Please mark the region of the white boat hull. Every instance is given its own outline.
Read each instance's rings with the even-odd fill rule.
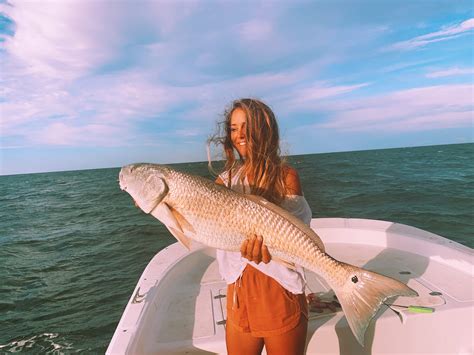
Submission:
[[[354,219],[329,218],[312,220],[311,226],[323,240],[327,253],[339,260],[375,271],[400,280],[418,292],[420,296],[416,298],[397,298],[396,304],[402,306],[416,305],[434,308],[435,312],[425,314],[411,313],[402,307],[389,308],[384,306],[368,328],[365,347],[361,347],[353,336],[342,312],[317,314],[310,314],[307,342],[307,354],[337,353],[344,354],[400,354],[431,353],[474,354],[473,340],[474,300],[473,250],[469,248],[434,234],[404,225],[381,221]],[[129,301],[107,350],[107,354],[187,354],[214,353],[225,354],[226,283],[220,278],[213,250],[207,249],[189,252],[177,243],[164,249],[153,258],[143,273],[132,296]],[[307,270],[307,292],[328,292],[329,288],[323,279]]]

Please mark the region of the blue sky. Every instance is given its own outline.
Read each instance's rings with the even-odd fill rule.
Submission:
[[[473,45],[474,11],[471,1],[377,1],[193,1],[18,1],[0,2],[0,119],[0,174],[7,174],[122,166],[134,162],[171,163],[206,160],[205,140],[213,133],[225,107],[234,99],[241,97],[258,97],[274,109],[280,123],[283,153],[298,154],[473,142]]]

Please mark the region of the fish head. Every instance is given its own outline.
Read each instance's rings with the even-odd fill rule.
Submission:
[[[166,167],[154,164],[147,164],[141,163],[124,166],[119,173],[119,180],[120,188],[130,194],[134,200],[136,205],[146,213],[152,212],[168,193],[168,186],[166,182],[167,174],[167,169]]]

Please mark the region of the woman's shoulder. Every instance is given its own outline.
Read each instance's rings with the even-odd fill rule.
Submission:
[[[296,169],[287,163],[286,163],[282,165],[285,175],[299,176],[298,175],[298,173]]]
[[[224,170],[220,173],[216,179],[215,183],[226,185],[230,177],[234,178],[236,176],[240,173],[242,166],[241,164],[233,164],[233,165],[230,169]]]
[[[299,175],[296,169],[291,166],[287,164],[286,163],[283,167],[285,186],[286,191],[286,195],[302,195],[302,190]]]

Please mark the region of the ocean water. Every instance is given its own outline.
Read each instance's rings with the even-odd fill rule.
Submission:
[[[7,176],[0,177],[0,353],[20,352],[37,353],[104,353],[127,302],[143,270],[151,258],[164,247],[175,241],[158,221],[135,208],[129,195],[118,188],[118,168],[93,170]],[[304,192],[313,212],[313,217],[347,217],[386,220],[411,225],[443,236],[473,248],[474,244],[472,233],[474,225],[474,144],[451,145],[295,156],[288,159],[299,172]],[[177,169],[209,177],[206,163],[174,164]]]

